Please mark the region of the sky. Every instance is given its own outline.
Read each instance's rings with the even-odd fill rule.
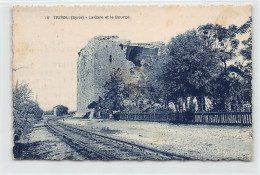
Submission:
[[[251,14],[251,6],[232,6],[228,5],[216,6],[186,6],[181,6],[69,6],[48,6],[34,6],[26,7],[18,6],[13,8],[13,68],[23,67],[23,68],[13,72],[13,85],[18,81],[28,83],[33,92],[33,99],[37,96],[37,100],[40,106],[44,110],[49,110],[53,107],[60,104],[66,106],[71,110],[76,110],[77,84],[77,64],[78,52],[87,45],[88,40],[98,35],[116,35],[123,39],[129,40],[132,42],[151,42],[162,41],[166,43],[173,37],[178,34],[197,27],[204,24],[211,23],[226,26],[234,24],[239,26],[246,22]],[[128,16],[128,19],[105,19],[106,16]],[[84,19],[72,20],[70,16],[84,16]],[[57,19],[53,16],[65,16],[70,19]],[[103,16],[103,19],[89,19],[96,16]]]

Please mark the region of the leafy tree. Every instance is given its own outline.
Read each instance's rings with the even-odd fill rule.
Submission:
[[[240,50],[240,54],[242,55],[245,60],[252,60],[252,17],[250,17],[248,21],[239,28],[240,35],[241,34],[249,33],[249,37],[247,39],[242,41],[242,43],[244,46],[245,47]]]
[[[100,105],[101,109],[105,109],[108,110],[109,113],[112,113],[112,111],[122,111],[125,107],[123,102],[126,97],[128,96],[126,86],[122,78],[120,73],[117,71],[116,71],[111,74],[110,80],[106,82],[104,88],[105,88],[105,92],[104,99],[101,99],[100,102],[101,103]]]
[[[199,30],[201,36],[205,41],[206,45],[208,48],[209,53],[211,53],[211,57],[222,64],[222,69],[218,72],[218,76],[213,78],[210,82],[209,91],[210,92],[209,96],[213,103],[213,108],[216,110],[222,110],[230,108],[230,105],[235,103],[234,101],[238,100],[238,93],[235,98],[236,91],[238,92],[235,87],[242,87],[242,83],[238,86],[239,81],[231,75],[237,74],[235,75],[241,75],[242,71],[238,67],[233,65],[231,61],[235,60],[239,55],[238,48],[239,44],[239,40],[237,36],[243,31],[244,32],[247,25],[243,24],[240,28],[234,25],[231,25],[227,28],[217,24],[216,25],[208,24],[198,27],[198,32]]]
[[[237,56],[237,52],[236,51],[238,47],[239,43],[239,41],[236,37],[239,32],[239,28],[235,25],[231,25],[227,28],[217,24],[213,25],[214,24],[206,24],[208,25],[203,25],[198,27],[198,32],[200,33],[200,37],[204,40],[205,44],[205,45],[208,49],[209,53],[211,53],[214,58],[223,63],[223,70],[224,74],[222,75],[226,75],[227,71],[227,62]]]
[[[168,86],[168,90],[166,90],[168,93],[168,101],[172,101],[175,105],[176,110],[180,112],[183,108],[183,102],[187,101],[187,97],[196,97],[198,104],[199,110],[205,110],[205,97],[208,93],[208,85],[213,77],[216,76],[217,72],[220,68],[218,62],[211,56],[209,51],[208,46],[205,41],[196,30],[192,30],[179,35],[172,39],[168,45],[168,54],[171,59],[168,63],[164,65],[165,72],[162,74],[161,78]]]
[[[15,143],[20,142],[28,142],[29,140],[29,135],[33,128],[34,123],[40,120],[43,113],[43,112],[40,108],[37,102],[32,100],[32,91],[29,87],[29,84],[21,83],[17,82],[16,85],[13,90],[13,104],[14,112],[13,110],[14,118],[14,139]]]
[[[239,27],[239,34],[240,34],[242,38],[246,38],[246,39],[242,41],[242,47],[239,51],[240,55],[242,56],[242,60],[240,59],[236,61],[234,65],[229,66],[233,66],[231,71],[230,71],[233,75],[233,83],[236,83],[232,87],[233,91],[231,92],[233,96],[230,96],[231,100],[233,100],[233,104],[237,104],[234,108],[238,109],[237,108],[236,106],[242,106],[242,104],[252,104],[252,73],[252,19],[250,16],[249,20]],[[231,99],[234,98],[238,100]]]
[[[243,76],[244,84],[243,82],[244,88],[243,86],[244,91],[241,95],[243,94],[243,99],[249,103],[252,104],[252,62],[252,17],[250,17],[248,21],[239,28],[240,33],[243,34],[249,34],[249,35],[248,39],[242,41],[242,43],[244,47],[240,51],[240,53],[243,57],[243,62],[238,66],[242,73],[244,74],[239,74],[242,78]]]
[[[166,57],[170,58],[163,65],[163,70],[157,78],[162,86],[158,85],[167,93],[162,97],[166,103],[173,102],[177,111],[182,111],[184,102],[186,108],[192,106],[193,98],[196,98],[199,110],[204,112],[205,108],[205,99],[206,97],[210,99],[215,110],[234,109],[251,100],[250,94],[247,96],[242,94],[250,93],[251,87],[251,58],[252,40],[251,27],[252,19],[250,18],[246,23],[239,27],[231,25],[227,28],[217,24],[208,24],[199,26],[198,28],[178,35],[170,40],[167,46]],[[243,47],[239,52],[239,38],[241,34],[249,34],[248,39],[242,41]],[[239,64],[235,61],[239,55],[243,55],[244,59],[243,63]],[[190,105],[188,102],[189,98]]]

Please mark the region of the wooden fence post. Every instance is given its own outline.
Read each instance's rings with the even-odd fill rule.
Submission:
[[[154,118],[153,120],[155,123],[155,108],[154,111],[154,116],[153,114]]]

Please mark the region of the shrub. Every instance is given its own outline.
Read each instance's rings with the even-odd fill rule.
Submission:
[[[92,112],[87,112],[83,117],[84,119],[88,119],[91,113]]]

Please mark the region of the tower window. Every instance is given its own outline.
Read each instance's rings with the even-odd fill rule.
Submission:
[[[112,63],[112,55],[110,55],[109,58],[109,62]]]

